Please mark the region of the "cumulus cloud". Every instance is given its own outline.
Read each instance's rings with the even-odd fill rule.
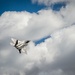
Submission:
[[[74,60],[75,54],[75,23],[74,21],[75,17],[74,15],[75,11],[73,1],[72,2],[65,7],[66,8],[61,8],[61,10],[57,12],[50,9],[45,9],[41,10],[36,13],[30,13],[25,11],[19,12],[4,12],[0,17],[0,52],[0,75],[14,75],[12,74],[17,75],[75,75],[75,58]],[[12,37],[22,40],[26,40],[28,39],[32,40],[29,45],[28,52],[28,54],[27,55],[23,54],[25,53],[19,54],[17,50],[9,44],[11,40],[9,39]],[[47,36],[49,35],[52,37],[47,38],[45,41],[40,43],[35,46],[34,40],[37,40],[46,36]]]
[[[29,69],[31,68],[27,69],[26,74],[29,75],[36,75],[34,74],[39,75],[44,75],[42,74],[51,75],[68,75],[72,74],[73,75],[75,74],[74,71],[75,67],[73,66],[75,62],[74,58],[75,54],[74,56],[75,51],[74,47],[75,43],[74,40],[75,42],[75,33],[74,35],[75,31],[75,26],[70,26],[72,27],[66,28],[64,29],[56,32],[50,35],[52,36],[52,37],[45,40],[45,42],[40,44],[35,47],[35,49],[33,49],[29,48],[36,54],[30,53],[32,54],[31,57],[30,59],[33,59],[35,61],[31,69]],[[32,56],[33,54],[35,57]]]
[[[75,6],[73,3],[73,2],[69,4],[64,8],[62,8],[60,12],[63,17],[65,22],[67,23],[65,24],[71,25],[75,23],[74,18],[75,20],[75,14],[74,16],[75,10],[74,6]]]
[[[2,31],[1,35],[6,36],[8,35],[14,37],[14,35],[16,35],[21,38],[24,37],[22,38],[29,39],[33,39],[31,40],[35,39],[35,40],[43,37],[48,35],[53,32],[53,31],[58,29],[64,27],[65,24],[64,23],[61,16],[59,15],[61,14],[59,14],[55,12],[54,13],[51,9],[49,10],[41,10],[37,12],[39,13],[31,13],[33,14],[26,12],[17,12],[19,13],[15,12],[6,12],[2,14],[0,18],[1,20],[0,19],[1,25],[1,27],[0,27]],[[18,31],[19,34],[17,34]],[[3,35],[4,32],[5,35]],[[39,35],[41,36],[38,36]],[[30,37],[32,38],[29,38]]]

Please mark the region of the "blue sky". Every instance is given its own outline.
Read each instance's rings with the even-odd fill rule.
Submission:
[[[0,14],[1,14],[6,11],[27,11],[32,13],[33,12],[37,12],[37,11],[42,9],[47,7],[43,4],[42,5],[37,3],[35,3],[33,4],[31,0],[0,0]],[[50,7],[54,10],[60,10],[61,7],[66,5],[66,4],[62,2],[63,3],[56,3],[51,5]]]
[[[41,40],[35,41],[34,40],[35,44],[36,45],[42,42],[46,42],[44,41],[52,36],[48,36],[46,37],[39,39]]]
[[[36,12],[41,9],[45,7],[44,5],[32,4],[31,0],[0,0],[0,14],[1,14],[6,11],[27,11],[33,13],[31,12]]]
[[[53,10],[58,11],[62,8],[60,7],[64,7],[65,9],[66,3],[64,2],[57,2],[59,3],[52,4],[51,7]]]

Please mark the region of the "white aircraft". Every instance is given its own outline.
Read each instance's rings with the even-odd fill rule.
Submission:
[[[30,43],[30,40],[24,41],[20,41],[16,39],[12,38],[11,37],[12,42],[10,44],[16,48],[16,50],[17,48],[20,54],[22,50],[25,51],[26,55],[27,53],[27,51],[26,46],[27,48],[29,41]]]

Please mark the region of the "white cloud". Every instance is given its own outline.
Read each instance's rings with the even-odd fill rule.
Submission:
[[[57,13],[52,11],[52,10],[40,10],[38,13],[38,14],[33,14],[32,16],[33,16],[29,22],[29,23],[28,23],[30,26],[27,27],[28,31],[27,32],[28,34],[30,34],[31,37],[34,39],[38,39],[45,36],[48,36],[49,34],[52,33],[53,31],[63,27],[66,25],[64,23],[61,16],[60,16],[60,14]],[[34,38],[35,36],[36,38]],[[41,35],[39,36],[39,35]],[[29,31],[30,30],[30,31]],[[30,33],[31,33],[31,34]],[[33,35],[34,35],[34,36]],[[33,36],[33,37],[32,36]]]
[[[75,5],[72,3],[69,4],[65,7],[67,8],[62,8],[60,12],[63,17],[65,22],[67,23],[65,24],[71,25],[75,23],[75,19],[74,21],[75,17],[75,14],[74,16],[75,11],[75,7],[74,9]]]
[[[7,35],[10,36],[10,35],[13,36],[15,35],[13,34],[18,35],[17,32],[20,33],[21,30],[21,33],[23,29],[27,26],[28,22],[31,17],[30,13],[26,12],[20,12],[22,13],[18,12],[6,12],[2,14],[0,18],[0,28],[2,32],[1,33],[2,36],[7,36]],[[23,34],[22,32],[21,34]],[[1,40],[1,36],[0,38]],[[2,37],[2,38],[3,38],[4,37]]]
[[[73,66],[75,62],[74,58],[74,54],[75,50],[74,51],[75,46],[74,48],[75,42],[74,43],[75,39],[75,33],[74,35],[75,31],[75,26],[70,26],[72,27],[66,28],[64,29],[59,31],[59,30],[51,35],[52,37],[46,40],[45,41],[45,42],[40,44],[35,47],[32,47],[35,49],[30,48],[32,51],[31,52],[33,52],[35,53],[30,53],[30,52],[30,51],[29,50],[30,56],[31,54],[30,59],[31,61],[32,59],[33,65],[32,63],[32,68],[27,70],[26,73],[28,75],[35,75],[36,72],[36,75],[44,75],[42,74],[50,75],[54,75],[52,74],[57,75],[70,75],[70,74],[74,75],[74,71],[73,70],[75,67]]]
[[[0,52],[0,74],[3,75],[14,75],[45,75],[75,75],[75,71],[74,73],[75,67],[75,47],[75,25],[74,21],[75,17],[74,14],[75,12],[74,5],[72,5],[71,3],[67,5],[66,8],[61,8],[61,10],[57,12],[53,11],[50,9],[45,9],[41,10],[36,13],[30,13],[25,11],[21,12],[7,12],[3,13],[0,17]],[[11,40],[9,39],[12,37],[23,40],[31,39],[33,41],[31,42],[30,42],[28,50],[28,54],[26,56],[24,53],[20,54],[19,55],[18,51],[9,44]],[[52,36],[44,41],[46,42],[43,42],[35,46],[33,40],[36,40],[46,36],[48,35],[50,35]]]
[[[17,12],[19,13],[15,12],[6,12],[1,15],[0,20],[1,18],[0,23],[1,23],[0,26],[1,24],[0,28],[2,31],[1,35],[4,36],[8,36],[6,35],[13,37],[16,35],[18,35],[15,37],[19,38],[17,37],[24,39],[22,38],[27,39],[32,39],[32,40],[41,38],[42,37],[46,36],[53,32],[53,31],[58,29],[64,27],[65,24],[64,23],[61,16],[57,13],[52,11],[53,10],[41,10],[37,13],[39,14],[34,13],[30,14],[32,13],[24,12]],[[18,31],[19,34],[17,34]],[[39,35],[41,36],[38,36]],[[29,38],[30,37],[32,38]]]

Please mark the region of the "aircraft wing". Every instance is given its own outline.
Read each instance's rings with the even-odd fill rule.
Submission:
[[[12,42],[10,43],[13,47],[15,45],[16,41],[16,39],[12,38],[11,39]]]

